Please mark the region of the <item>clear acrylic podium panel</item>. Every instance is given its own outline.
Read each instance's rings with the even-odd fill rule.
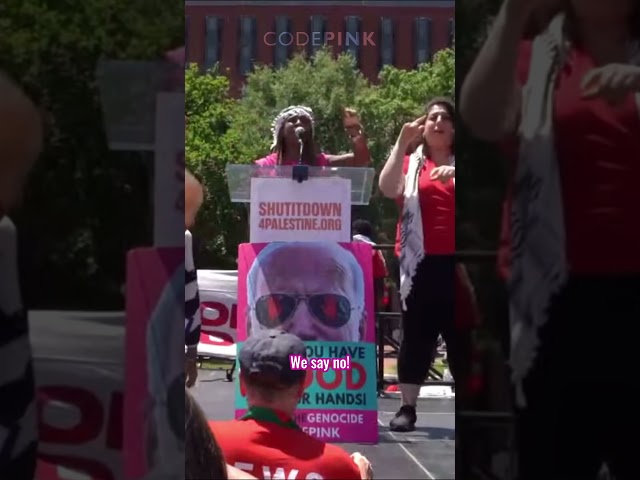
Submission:
[[[228,164],[225,170],[231,201],[235,203],[250,203],[251,183],[251,178],[289,178],[293,183],[293,166],[280,166],[264,167],[253,164],[249,165]],[[351,180],[351,205],[368,205],[371,197],[375,172],[374,168],[352,167],[308,167],[308,178],[335,177],[345,178]]]

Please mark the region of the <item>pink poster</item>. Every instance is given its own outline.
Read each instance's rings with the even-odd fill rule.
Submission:
[[[307,433],[330,443],[378,443],[375,324],[373,294],[372,249],[367,243],[299,242],[276,242],[267,244],[244,244],[239,246],[238,279],[238,346],[255,331],[270,328],[284,329],[305,341],[308,359],[329,359],[332,369],[309,369],[307,373],[307,389],[296,414],[296,420]],[[236,417],[243,415],[247,408],[246,400],[238,382],[236,382]]]
[[[184,320],[184,248],[143,248],[130,251],[127,258],[126,357],[123,446],[125,479],[136,480],[160,472],[170,478],[184,473]]]

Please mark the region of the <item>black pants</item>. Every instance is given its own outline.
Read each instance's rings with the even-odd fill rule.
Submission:
[[[520,479],[595,480],[602,463],[606,462],[617,480],[640,479],[637,456],[636,435],[640,428],[640,391],[638,381],[640,344],[637,333],[640,322],[640,277],[611,279],[573,278],[552,305],[548,323],[540,329],[541,346],[536,360],[523,385],[528,406],[517,413],[517,426]]]
[[[436,347],[438,337],[441,333],[447,346],[447,353],[451,374],[456,377],[457,341],[455,333],[455,258],[451,256],[434,256],[426,256],[418,267],[414,277],[412,291],[407,299],[407,310],[403,312],[403,333],[398,360],[398,379],[400,383],[413,384],[422,384],[426,378]]]

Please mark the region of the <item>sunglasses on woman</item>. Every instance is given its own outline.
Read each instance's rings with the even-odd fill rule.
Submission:
[[[276,328],[291,319],[301,302],[305,303],[312,316],[318,321],[327,327],[338,328],[347,324],[350,320],[352,308],[348,298],[338,294],[318,294],[305,296],[285,294],[269,294],[258,298],[255,303],[254,312],[259,323],[266,328]]]

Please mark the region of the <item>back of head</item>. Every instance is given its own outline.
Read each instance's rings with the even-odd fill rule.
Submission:
[[[191,394],[185,389],[185,480],[211,480],[216,479],[227,480],[227,471],[222,452],[213,435],[203,412]]]
[[[289,357],[296,356],[306,359],[306,348],[302,340],[291,334],[278,330],[264,330],[253,333],[244,343],[239,354],[240,371],[241,379],[247,391],[248,401],[258,400],[262,404],[270,404],[283,410],[295,407],[301,394],[306,376],[306,370],[292,370]]]
[[[353,222],[352,229],[352,233],[355,235],[362,235],[368,237],[369,239],[373,239],[373,228],[371,224],[366,220],[362,219],[358,219]]]

